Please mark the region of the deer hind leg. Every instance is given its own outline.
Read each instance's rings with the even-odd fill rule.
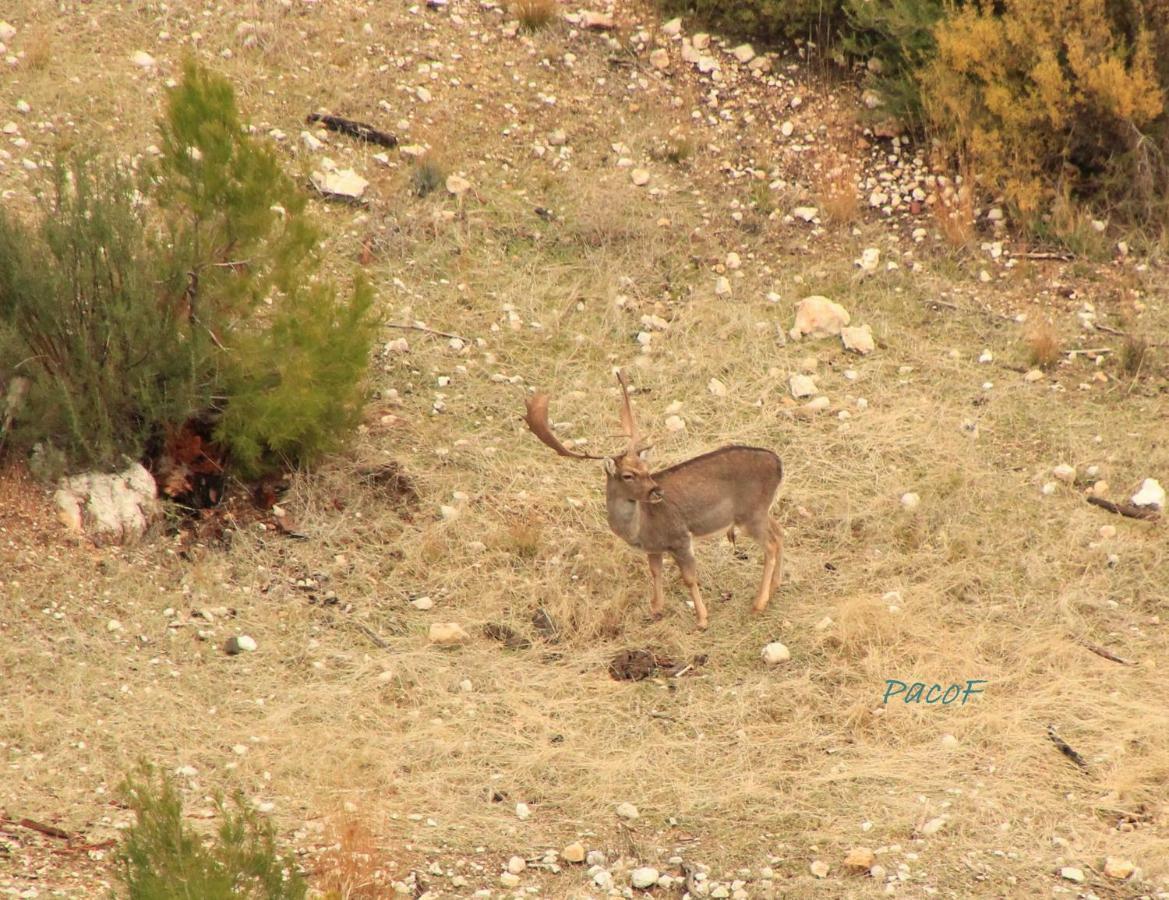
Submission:
[[[648,560],[652,583],[652,594],[650,604],[651,616],[655,619],[662,617],[664,607],[664,595],[662,582],[663,558],[662,553],[649,553]]]
[[[673,554],[675,560],[680,570],[681,576],[690,593],[695,609],[698,629],[705,630],[708,626],[708,615],[698,587],[697,568],[692,551],[688,548],[687,550]]]
[[[782,560],[782,530],[777,522],[765,514],[745,526],[751,536],[764,548],[764,568],[759,590],[752,608],[755,613],[762,613],[768,605],[771,594],[779,582]]]

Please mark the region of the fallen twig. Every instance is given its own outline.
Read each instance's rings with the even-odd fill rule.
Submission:
[[[1014,252],[1009,251],[1002,254],[1008,258],[1013,258],[1035,260],[1046,260],[1071,261],[1075,259],[1075,255],[1067,252],[1051,251],[1036,251]]]
[[[23,818],[15,822],[17,825],[40,833],[55,838],[65,840],[71,840],[74,835],[58,827],[46,824],[27,818]]]
[[[368,626],[360,622],[353,622],[353,625],[369,638],[375,645],[381,649],[389,649],[389,644]]]
[[[1161,513],[1155,507],[1140,507],[1126,503],[1118,503],[1094,496],[1086,497],[1088,503],[1124,517],[1148,521],[1158,521],[1161,517]]]
[[[1111,651],[1104,647],[1087,641],[1082,639],[1076,639],[1076,642],[1090,651],[1108,660],[1127,666],[1135,666],[1137,663],[1117,655]]]
[[[469,343],[468,339],[460,335],[436,330],[416,325],[390,323],[383,327],[405,330],[408,330],[444,337],[451,339],[457,339]]]
[[[305,121],[312,123],[321,123],[326,129],[342,133],[372,143],[389,148],[397,146],[398,141],[395,136],[380,131],[366,124],[338,116],[314,113],[309,115]]]
[[[1047,728],[1048,737],[1056,746],[1059,750],[1081,769],[1088,770],[1088,764],[1081,755],[1057,734],[1053,725],[1049,724]]]

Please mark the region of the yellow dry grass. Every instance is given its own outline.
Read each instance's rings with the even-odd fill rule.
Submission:
[[[0,502],[2,809],[102,836],[125,818],[109,801],[120,776],[142,756],[176,771],[195,813],[213,790],[235,787],[272,804],[284,837],[300,848],[327,848],[318,886],[359,898],[365,881],[423,873],[432,891],[454,897],[496,882],[502,861],[580,839],[617,860],[661,864],[674,854],[713,866],[713,877],[770,861],[783,896],[876,896],[883,886],[840,871],[849,847],[872,846],[890,871],[909,865],[907,896],[1031,896],[1054,885],[1057,866],[1131,857],[1150,880],[1169,878],[1169,734],[1164,525],[1105,518],[1073,485],[1042,495],[1053,464],[1098,465],[1118,495],[1169,466],[1157,410],[1164,373],[1146,358],[1142,382],[1091,383],[1092,363],[1079,357],[1038,384],[1022,381],[1016,330],[982,309],[978,283],[929,262],[855,282],[851,262],[881,226],[863,225],[856,244],[804,247],[743,228],[726,211],[753,188],[721,181],[701,150],[686,171],[656,166],[651,196],[610,163],[611,133],[642,124],[617,85],[572,118],[572,166],[531,156],[532,134],[501,138],[496,109],[453,87],[413,114],[409,141],[429,144],[475,184],[474,196],[411,195],[406,159],[378,169],[368,148],[333,138],[334,151],[372,175],[374,211],[322,207],[332,264],[344,275],[367,244],[388,323],[422,324],[466,339],[387,329],[410,350],[378,354],[371,370],[371,417],[351,452],[296,478],[283,504],[309,540],[242,529],[229,546],[176,553],[165,535],[135,549],[100,549],[30,539],[29,517]],[[737,560],[724,541],[697,550],[712,629],[698,635],[671,568],[666,619],[648,622],[645,559],[606,530],[600,467],[554,457],[519,422],[527,389],[552,393],[552,422],[596,451],[618,446],[616,365],[626,365],[639,389],[635,409],[663,464],[733,441],[772,447],[785,459],[786,576],[765,617],[747,614],[761,559]],[[220,21],[178,1],[165,13],[172,31],[199,20],[206,48],[237,47],[217,65],[236,81],[250,119],[294,133],[306,110],[322,105],[376,122],[394,80],[352,47],[364,21],[407,46],[433,39],[420,20],[387,6],[341,17],[313,5],[282,13],[259,3]],[[123,19],[86,7],[101,29],[80,23],[68,65],[95,75],[84,87],[30,68],[0,87],[0,107],[22,95],[38,110],[65,109],[118,151],[147,145],[159,89],[120,60],[156,35],[159,21],[143,9]],[[795,300],[811,292],[839,298],[883,343],[871,357],[847,356],[835,342],[786,342]],[[649,647],[677,659],[708,656],[691,677],[616,683],[606,662],[625,647]],[[577,48],[573,71],[541,67],[539,56],[516,52],[516,68],[546,91],[566,94],[609,73],[604,51]],[[985,679],[985,692],[965,705],[882,704],[887,679],[943,685]],[[812,355],[832,409],[814,418],[790,417],[785,382]],[[403,508],[356,478],[356,468],[395,459],[406,468],[421,500]],[[1126,288],[1145,297],[1148,328],[1167,325],[1157,272],[1131,273]],[[733,248],[746,262],[729,298],[714,295],[711,266]],[[543,896],[585,896],[586,876],[527,873]],[[1022,270],[995,291],[994,306],[1026,309],[1037,287]],[[235,27],[245,17],[267,19],[270,55],[239,50]],[[483,68],[481,91],[518,91],[495,57],[464,44]],[[474,638],[454,651],[427,644],[433,621],[459,621]],[[481,635],[487,623],[503,623],[533,640],[531,649],[509,650]],[[1047,740],[1049,722],[1089,761],[1082,773]],[[563,126],[559,110],[528,103],[533,134]],[[54,27],[57,5],[23,2],[17,19]],[[768,670],[758,652],[771,639],[787,643],[793,661]],[[542,606],[561,629],[557,644],[538,639],[530,618]],[[258,640],[257,653],[225,657],[222,640],[240,632]],[[650,314],[669,322],[644,353],[635,338]],[[1088,652],[1077,639],[1109,647],[1135,664],[1122,666]],[[688,427],[678,434],[663,427],[672,403]],[[813,858],[833,865],[826,884],[808,874]],[[613,814],[627,800],[642,816],[625,826]],[[0,171],[6,188],[27,189],[11,168]],[[919,827],[942,815],[946,827],[926,838]],[[907,512],[898,499],[912,490],[922,504]],[[1004,364],[977,364],[984,345]],[[54,37],[53,72],[67,57]],[[952,295],[954,309],[924,302]]]

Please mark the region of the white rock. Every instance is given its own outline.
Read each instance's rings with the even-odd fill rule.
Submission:
[[[508,888],[513,888],[518,886],[521,882],[520,877],[516,874],[509,872],[505,872],[500,875],[499,880],[501,885]]]
[[[254,652],[257,648],[257,642],[251,637],[247,635],[239,635],[229,638],[224,647],[225,651],[228,655],[235,655],[245,652]]]
[[[789,335],[797,340],[804,335],[820,338],[838,335],[843,327],[849,324],[851,316],[843,306],[820,295],[812,295],[801,300],[797,308],[795,323]]]
[[[987,364],[993,362],[994,357],[992,352],[988,349],[984,349],[978,358],[978,362],[982,364]]]
[[[920,498],[918,494],[913,492],[908,492],[901,495],[900,502],[904,509],[911,511],[917,508],[920,504]]]
[[[527,865],[526,861],[521,856],[513,856],[508,860],[507,867],[507,871],[513,874],[518,875],[526,869]]]
[[[441,623],[431,623],[429,630],[429,642],[439,646],[449,646],[463,643],[470,639],[470,636],[460,624],[451,622]]]
[[[794,208],[792,211],[793,218],[794,217],[808,223],[814,222],[819,213],[818,208],[813,206],[800,206]]]
[[[1057,486],[1055,482],[1046,482],[1041,488],[1041,492],[1043,496],[1050,496],[1054,495],[1057,489]]]
[[[679,17],[670,20],[662,24],[660,29],[662,33],[668,36],[675,37],[680,35],[682,30],[682,19]]]
[[[755,58],[756,54],[751,44],[745,43],[734,47],[731,54],[741,63],[745,64],[749,63]]]
[[[817,878],[826,878],[829,872],[829,868],[828,864],[820,860],[816,860],[811,863],[810,868],[811,873]]]
[[[471,184],[467,179],[453,174],[448,176],[445,182],[446,189],[451,195],[460,196],[471,188]]]
[[[89,473],[62,480],[54,496],[59,520],[73,531],[88,531],[96,542],[132,543],[140,538],[149,524],[160,512],[154,478],[137,462],[121,472],[113,474]]]
[[[762,650],[761,657],[766,664],[772,666],[788,661],[792,657],[789,650],[782,642],[771,642],[764,646]]]
[[[299,137],[302,146],[309,152],[316,152],[322,149],[325,144],[309,131],[301,131]]]
[[[943,735],[940,741],[942,747],[949,750],[956,749],[959,745],[958,739],[952,734],[947,733]]]
[[[714,291],[717,296],[725,296],[730,294],[732,290],[730,282],[725,276],[719,276],[716,280]]]
[[[133,64],[141,68],[150,69],[156,67],[156,60],[152,55],[142,50],[138,50],[131,55],[130,59]]]
[[[11,41],[13,37],[17,34],[17,29],[6,21],[0,20],[0,41],[6,42]]]
[[[725,384],[716,378],[711,378],[708,382],[708,389],[711,394],[717,397],[723,397],[727,396],[728,390]]]
[[[313,171],[309,177],[315,188],[323,194],[357,200],[361,198],[368,187],[369,182],[360,176],[352,169],[342,169],[330,168],[324,171]]]
[[[672,415],[665,420],[665,426],[669,432],[680,432],[686,430],[686,423],[680,416]]]
[[[860,258],[855,263],[865,272],[874,272],[879,268],[880,252],[878,248],[874,247],[868,247],[863,250]]]
[[[566,861],[572,863],[580,863],[585,860],[586,854],[584,846],[579,842],[573,842],[565,847],[560,853],[560,857]]]
[[[1054,478],[1065,483],[1074,483],[1076,476],[1076,468],[1068,464],[1059,464],[1053,468],[1052,473]]]
[[[668,51],[664,48],[657,48],[649,53],[649,61],[652,66],[659,70],[665,70],[669,68],[670,64],[670,59]]]
[[[631,883],[634,888],[643,889],[647,889],[656,885],[660,875],[659,871],[655,868],[651,867],[637,867],[631,873]]]
[[[869,324],[859,326],[850,326],[841,328],[841,336],[844,348],[862,355],[866,355],[876,348]]]
[[[826,410],[830,407],[830,401],[828,397],[824,396],[817,396],[800,408],[809,412],[820,412]]]
[[[112,619],[107,622],[107,631],[112,633],[124,630],[121,622],[115,619]]]
[[[1024,379],[1026,382],[1033,383],[1043,379],[1045,376],[1041,370],[1035,369],[1029,371],[1024,375]]]
[[[31,112],[31,105],[26,101],[22,99],[15,104],[16,110],[20,113],[26,115]]]
[[[707,33],[700,32],[694,34],[691,42],[693,47],[698,50],[703,50],[708,48],[710,44],[710,35]]]
[[[585,11],[580,14],[580,25],[584,28],[594,30],[612,30],[614,27],[614,21],[611,14],[592,11]]]
[[[434,604],[432,599],[428,596],[423,596],[410,601],[410,605],[416,609],[422,611],[427,611],[433,608]]]
[[[1083,883],[1085,880],[1085,876],[1081,868],[1068,866],[1060,869],[1060,875],[1063,879],[1077,883]]]
[[[620,818],[627,820],[636,820],[639,816],[639,812],[636,806],[628,802],[623,802],[616,807],[616,815]]]
[[[527,820],[532,815],[529,806],[523,802],[518,802],[515,807],[515,815],[521,820]]]
[[[1134,505],[1152,507],[1159,509],[1165,509],[1166,493],[1158,481],[1152,478],[1146,478],[1142,483],[1141,488],[1131,497],[1131,501]]]
[[[736,270],[741,267],[741,260],[740,255],[732,251],[727,253],[725,262],[727,269]]]
[[[789,386],[791,394],[794,398],[799,399],[816,395],[819,390],[814,380],[810,375],[800,374],[793,374],[789,380]]]
[[[1114,525],[1106,524],[1101,526],[1098,533],[1103,540],[1110,540],[1116,537],[1118,531]]]
[[[920,834],[928,836],[933,835],[939,832],[945,826],[947,819],[943,816],[939,816],[931,819],[922,825],[920,829]]]
[[[1132,875],[1135,870],[1135,866],[1130,860],[1107,856],[1103,870],[1106,877],[1121,880],[1127,879]]]
[[[784,121],[781,126],[781,132],[784,137],[790,137],[794,131],[794,124],[790,121]]]
[[[650,179],[650,172],[641,168],[635,168],[631,170],[630,176],[632,183],[636,186],[643,186],[649,183]]]

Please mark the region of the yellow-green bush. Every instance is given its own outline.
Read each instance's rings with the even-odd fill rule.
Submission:
[[[1166,91],[1169,86],[1169,14],[1158,0],[998,0],[952,9],[936,28],[937,55],[919,70],[927,119],[971,168],[985,191],[1002,195],[1023,217],[1037,223],[1058,203],[1086,200],[1093,208],[1145,224],[1163,223],[1169,195],[1169,130],[1166,119]]]

